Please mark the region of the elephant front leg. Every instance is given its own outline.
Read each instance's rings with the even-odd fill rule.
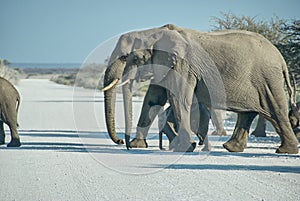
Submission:
[[[178,135],[172,142],[170,147],[174,147],[173,151],[178,152],[193,152],[196,147],[196,144],[192,136],[193,131],[192,133],[190,122],[190,117],[192,100],[192,96],[187,96],[191,94],[187,94],[183,93],[183,96],[179,96],[179,99],[173,96],[169,98],[171,106],[174,110],[174,115],[176,124],[178,128]],[[187,88],[184,90],[189,91]]]
[[[230,152],[244,152],[242,151],[246,148],[248,139],[249,129],[254,118],[256,117],[257,113],[255,112],[247,112],[243,113],[239,113],[238,115],[238,119],[233,133],[230,139],[230,140],[223,144],[223,147],[229,151]]]
[[[153,122],[153,121],[161,109],[161,107],[165,105],[167,100],[167,93],[165,88],[155,85],[150,85],[148,90],[145,96],[143,104],[142,109],[138,123],[136,132],[136,136],[130,143],[130,147],[133,148],[147,148],[148,146],[146,139],[149,129]]]
[[[3,125],[3,121],[0,120],[0,145],[6,144],[5,143],[5,133]]]
[[[207,135],[209,126],[209,122],[211,114],[206,105],[200,103],[198,106],[199,106],[200,119],[199,120],[198,130],[196,132],[199,139],[199,145],[204,145],[204,148],[203,146],[202,151],[211,151],[211,145],[208,140],[208,136]],[[193,123],[193,116],[194,116],[191,112],[191,117]]]

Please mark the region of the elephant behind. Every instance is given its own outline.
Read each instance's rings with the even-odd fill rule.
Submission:
[[[0,76],[0,145],[5,144],[5,134],[3,124],[4,123],[8,125],[10,129],[11,135],[11,139],[10,143],[7,144],[8,147],[17,147],[21,146],[20,138],[17,130],[18,124],[17,120],[19,105],[20,107],[20,96],[18,92],[14,86],[8,81]]]

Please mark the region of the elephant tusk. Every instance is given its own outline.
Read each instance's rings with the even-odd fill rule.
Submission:
[[[120,79],[115,79],[115,80],[111,82],[108,86],[105,87],[100,91],[104,92],[112,88],[112,87],[116,85],[119,80]]]
[[[127,80],[117,85],[117,87],[120,87],[130,82],[130,79],[127,79]]]

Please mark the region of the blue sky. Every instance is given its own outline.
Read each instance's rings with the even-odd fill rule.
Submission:
[[[237,15],[242,15],[257,16],[258,19],[269,19],[275,15],[287,19],[300,19],[300,0],[204,0],[138,0],[71,0],[0,0],[0,58],[5,58],[12,62],[83,62],[90,52],[101,43],[118,34],[137,29],[155,27],[163,25],[167,23],[172,23],[182,26],[203,31],[209,31],[213,23],[212,16],[220,16],[220,12],[231,12]]]

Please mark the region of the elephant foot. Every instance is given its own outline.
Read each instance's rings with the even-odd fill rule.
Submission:
[[[210,143],[209,142],[206,144],[205,145],[201,150],[202,151],[211,151],[212,148]]]
[[[216,130],[212,132],[211,135],[218,136],[226,136],[227,134],[226,130],[222,130],[221,132]]]
[[[232,135],[230,140],[223,144],[223,147],[229,151],[230,152],[243,152],[244,150],[247,146],[248,134],[248,130],[246,130],[243,128],[237,128]]]
[[[21,145],[20,139],[16,138],[13,138],[10,143],[7,144],[7,147],[20,147]]]
[[[281,145],[276,151],[276,153],[283,154],[298,154],[299,150],[298,151],[298,146],[296,145]]]
[[[145,139],[140,139],[134,138],[130,143],[130,147],[133,148],[148,148],[148,145]]]
[[[231,140],[223,144],[223,147],[230,152],[243,152],[245,147],[245,145],[243,144],[238,143],[237,141]]]
[[[178,146],[174,147],[173,151],[176,152],[193,152],[196,147],[196,142],[193,142],[193,143],[186,145],[188,144],[183,145],[179,144]]]

